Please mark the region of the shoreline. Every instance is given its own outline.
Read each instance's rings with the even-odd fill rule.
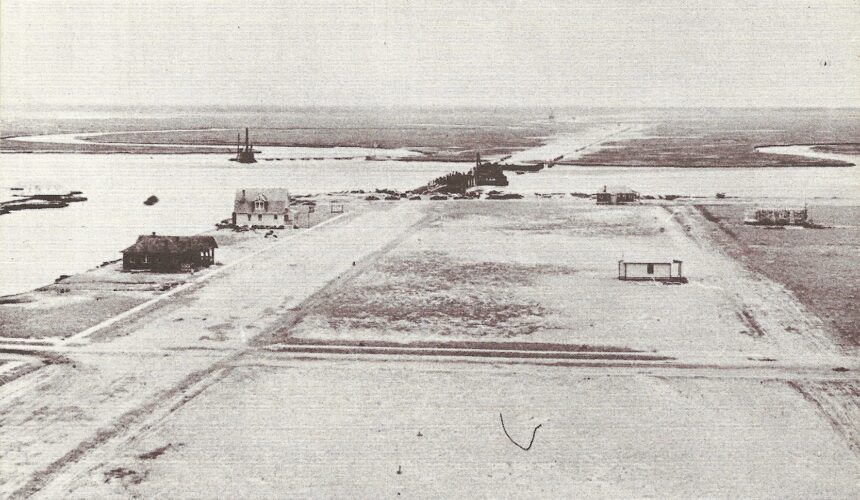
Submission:
[[[578,163],[574,160],[569,163],[561,160],[555,163],[555,167],[601,168],[650,169],[739,169],[784,169],[807,168],[849,168],[859,166],[849,162],[841,162],[830,164],[800,165],[757,165],[735,166],[718,165],[708,166],[694,165],[690,166],[670,165],[628,165],[592,163]],[[0,154],[74,154],[97,155],[197,155],[201,154],[210,155],[228,155],[236,152],[232,151],[221,152],[208,150],[204,151],[166,151],[162,149],[148,151],[94,151],[88,150],[82,151],[70,150],[66,151],[58,150],[0,150]],[[398,158],[388,157],[375,158],[371,161],[456,163],[469,164],[474,163],[474,159],[470,158],[459,159],[447,157],[436,158],[415,156]],[[270,146],[274,147],[294,147],[328,149],[339,147],[353,147],[339,145],[337,146]],[[323,161],[341,161],[352,158],[334,157],[330,158],[326,157]],[[268,161],[283,161],[287,159],[261,158],[257,163]],[[793,147],[791,146],[761,146],[765,147]]]
[[[257,244],[264,240],[270,245],[276,245],[289,238],[325,223],[339,215],[320,211],[311,226],[294,229],[250,229],[242,231],[223,228],[211,229],[197,233],[192,236],[214,236],[219,243],[214,265],[189,272],[130,272],[122,269],[122,258],[107,260],[98,265],[80,272],[68,275],[61,275],[53,281],[25,291],[0,296],[0,307],[45,308],[49,309],[92,305],[97,310],[88,310],[87,314],[63,315],[68,321],[55,321],[51,328],[61,325],[66,326],[71,318],[82,319],[105,318],[131,310],[167,293],[175,293],[175,289],[205,280],[208,275],[218,272],[225,266],[229,267],[261,250]],[[0,341],[64,338],[68,335],[47,334],[47,330],[38,330],[41,318],[8,318],[8,311],[1,311],[0,322],[5,328],[0,334]],[[12,328],[15,323],[26,323],[33,320],[37,323],[37,332],[27,337],[6,336],[7,328]],[[84,321],[83,325],[87,328],[93,326]],[[268,235],[273,232],[275,236],[270,239]]]
[[[416,193],[426,186],[420,186],[412,190],[402,191],[383,188],[372,190],[354,190],[317,193],[295,194],[294,199],[303,201],[312,200],[317,203],[335,202],[349,205],[354,209],[367,207],[371,205],[384,206],[391,206],[401,203],[415,203],[409,199],[408,193]],[[768,198],[728,195],[722,199],[712,195],[666,194],[640,193],[640,202],[633,204],[622,205],[618,207],[641,207],[670,205],[679,207],[692,206],[753,206],[765,199],[773,199],[775,203],[782,203],[786,198]],[[594,204],[595,193],[571,192],[540,192],[518,193],[521,199],[479,199],[492,191],[507,192],[506,187],[484,186],[485,190],[477,199],[465,199],[470,203],[517,203],[551,199],[558,203],[574,200]],[[835,199],[831,197],[811,197],[804,199],[820,207],[859,207],[860,202],[852,199]],[[14,293],[0,294],[0,305],[13,298],[53,287],[59,283],[58,278]],[[423,193],[420,202],[438,204],[464,201],[453,198],[453,194],[446,195],[447,200],[432,200],[433,192]],[[61,277],[70,278],[82,275],[102,268],[105,264],[120,262],[121,258],[107,260],[96,266]],[[192,235],[223,235],[227,229],[206,229]],[[391,195],[393,192],[398,194],[397,200],[385,199],[385,195]],[[367,196],[379,196],[374,200],[368,200]],[[252,235],[262,230],[251,230]],[[290,230],[281,230],[289,234]],[[407,193],[406,197],[398,196]]]
[[[155,129],[112,132],[92,132],[28,135],[14,134],[0,138],[7,148],[0,150],[0,154],[79,154],[178,155],[215,154],[230,156],[233,152],[233,144],[182,140],[194,136],[167,137],[165,142],[144,141],[136,142],[104,142],[98,138],[105,136],[112,137],[174,133],[185,134],[221,132],[231,129],[221,128],[190,128],[186,129]],[[767,155],[768,159],[759,164],[751,157],[735,165],[725,164],[709,164],[694,158],[687,160],[680,158],[667,164],[657,163],[638,164],[633,160],[620,163],[613,161],[598,161],[603,145],[617,135],[628,131],[629,127],[601,137],[598,141],[563,153],[561,158],[551,163],[560,166],[610,168],[739,169],[756,168],[847,167],[856,166],[857,162],[845,159],[846,155],[813,149],[828,146],[855,146],[856,142],[766,143],[752,144],[751,149],[757,154]],[[376,141],[365,145],[351,137],[326,142],[286,141],[266,141],[264,136],[263,142],[255,143],[255,148],[296,148],[319,151],[336,148],[365,149],[372,154],[350,155],[350,160],[365,155],[367,160],[381,161],[458,163],[467,164],[473,161],[469,149],[450,141],[447,147],[432,143],[439,140],[428,136],[426,145],[409,145],[400,138],[384,140],[385,147],[379,148]],[[490,138],[483,149],[485,157],[519,155],[527,151],[540,151],[561,141],[580,136],[580,131],[555,132],[527,138],[534,143],[514,145],[494,142]],[[318,131],[366,130],[366,127],[263,127],[264,132],[285,130]],[[376,158],[373,151],[404,150],[415,156],[381,154]],[[401,126],[380,128],[384,130],[400,131],[426,128]],[[767,149],[808,148],[807,152],[767,151]],[[792,161],[791,158],[775,160],[773,155],[796,156],[805,160]],[[41,148],[25,147],[24,143],[45,145]],[[262,158],[261,161],[279,161],[287,158]],[[345,156],[325,159],[346,160]],[[14,143],[16,148],[8,148],[9,143]],[[596,151],[585,151],[596,146]],[[546,158],[533,161],[550,161]],[[302,157],[294,159],[316,159]],[[638,136],[627,139],[635,140]]]

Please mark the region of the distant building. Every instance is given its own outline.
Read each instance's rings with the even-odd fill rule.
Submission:
[[[808,212],[806,207],[783,207],[779,208],[754,208],[749,210],[745,213],[744,224],[755,225],[797,225],[802,226],[810,223],[808,216]]]
[[[602,191],[598,192],[596,195],[597,204],[619,204],[634,203],[639,200],[639,193],[625,186],[604,186]]]
[[[237,134],[237,146],[236,157],[231,160],[241,163],[257,163],[254,155],[253,144],[250,144],[249,139],[249,130],[246,126],[245,131],[245,139],[244,150],[241,145],[241,136]]]
[[[630,261],[618,260],[618,279],[630,281],[654,281],[686,283],[687,279],[682,275],[682,261],[678,260],[666,261]]]
[[[282,227],[290,224],[290,198],[287,190],[280,188],[269,188],[267,189],[240,189],[236,191],[232,221],[235,226],[245,226],[263,228],[273,228]]]
[[[213,236],[164,236],[154,234],[139,236],[137,242],[123,251],[123,270],[177,271],[186,266],[194,268],[211,266],[214,262],[214,250],[218,246]]]
[[[486,185],[493,186],[506,186],[509,184],[507,178],[504,174],[501,166],[493,163],[482,163],[479,153],[476,153],[476,161],[471,173],[470,187],[475,186],[482,186]]]

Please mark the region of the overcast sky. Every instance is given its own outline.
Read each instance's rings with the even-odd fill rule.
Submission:
[[[478,105],[761,106],[860,106],[860,0],[805,0],[685,1],[679,0],[475,1],[341,0],[136,2],[0,0],[0,105],[41,103],[70,104],[206,104],[247,105],[436,104]]]

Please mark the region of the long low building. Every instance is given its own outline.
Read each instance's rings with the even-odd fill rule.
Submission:
[[[683,262],[679,260],[664,261],[652,260],[632,261],[618,260],[618,279],[628,281],[656,281],[685,283],[688,280],[683,276],[682,267]]]
[[[179,271],[186,266],[193,268],[208,267],[214,263],[214,250],[218,246],[213,236],[168,236],[152,234],[139,236],[135,244],[123,250],[123,270],[149,270],[163,272]]]
[[[810,223],[807,207],[803,207],[758,207],[746,210],[744,218],[744,224],[753,225],[796,225],[801,226]]]

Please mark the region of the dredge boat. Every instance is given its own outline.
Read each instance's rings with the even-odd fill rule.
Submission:
[[[244,150],[241,145],[241,135],[237,133],[237,144],[236,157],[229,160],[247,164],[256,163],[255,154],[252,144],[249,143],[249,130],[246,126],[245,131],[245,139]]]

